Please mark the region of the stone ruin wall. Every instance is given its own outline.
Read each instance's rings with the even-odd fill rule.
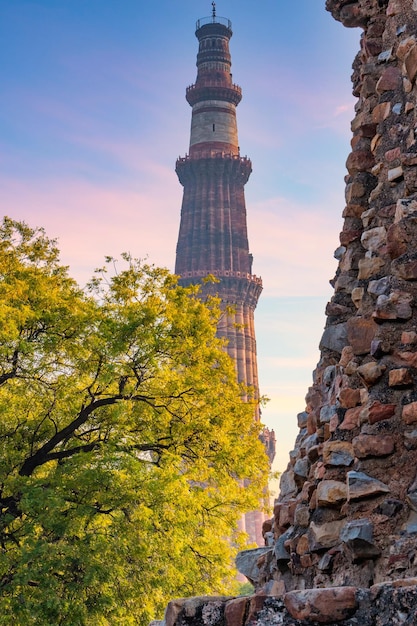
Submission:
[[[346,198],[343,228],[335,255],[339,262],[333,283],[335,293],[326,308],[327,321],[320,347],[322,353],[306,398],[306,410],[298,416],[299,433],[286,471],[282,474],[280,495],[275,505],[273,519],[264,524],[266,547],[239,554],[238,567],[255,584],[256,594],[251,598],[176,601],[167,610],[167,625],[223,624],[237,626],[250,623],[291,625],[325,623],[366,626],[417,625],[417,417],[417,0],[326,0],[326,9],[345,26],[362,28],[361,48],[353,64],[353,93],[358,98],[352,128],[352,150],[347,159]]]
[[[358,99],[352,124],[352,151],[347,159],[346,196],[343,227],[336,253],[339,263],[333,283],[335,293],[326,308],[327,322],[320,346],[321,357],[306,398],[306,411],[298,416],[300,431],[287,471],[282,475],[280,500],[275,507],[273,525],[276,567],[273,578],[283,582],[287,591],[296,588],[348,585],[367,587],[377,582],[417,575],[417,195],[417,0],[362,0],[358,2],[327,1],[327,9],[346,26],[362,26],[361,49],[353,63],[353,90]]]

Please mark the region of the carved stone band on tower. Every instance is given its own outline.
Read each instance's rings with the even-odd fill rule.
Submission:
[[[177,160],[176,171],[180,182],[184,187],[179,234],[177,246],[175,271],[180,277],[180,284],[184,285],[199,282],[209,274],[219,279],[219,283],[202,283],[202,296],[219,295],[223,306],[232,306],[234,313],[223,318],[218,328],[218,335],[227,339],[227,351],[235,361],[238,380],[251,388],[255,398],[259,398],[259,392],[254,313],[262,288],[262,280],[252,273],[252,256],[249,251],[244,188],[252,170],[251,160],[240,156],[236,115],[236,107],[242,99],[242,90],[232,80],[229,44],[232,34],[231,21],[216,15],[214,5],[212,16],[197,21],[195,34],[199,42],[196,83],[186,89],[186,98],[192,109],[189,154]],[[261,530],[263,515],[258,513],[247,516],[246,530],[252,540],[262,544]],[[265,429],[263,437],[271,463],[275,453],[275,434]],[[258,408],[254,418],[259,422],[260,414]]]

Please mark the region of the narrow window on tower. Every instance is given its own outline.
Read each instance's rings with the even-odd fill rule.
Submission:
[[[215,131],[215,125],[213,122],[212,129],[214,133]]]

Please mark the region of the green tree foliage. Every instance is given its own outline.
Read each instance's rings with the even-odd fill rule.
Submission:
[[[43,231],[5,218],[0,233],[0,624],[22,626],[147,624],[173,597],[231,590],[233,550],[240,542],[237,524],[241,512],[257,508],[268,474],[268,462],[258,438],[259,426],[253,422],[253,406],[241,400],[242,390],[235,381],[234,366],[214,333],[221,312],[215,299],[202,304],[195,288],[181,289],[168,271],[144,264],[125,255],[121,271],[114,271],[115,261],[107,259],[107,269],[100,270],[86,290],[81,290],[59,263],[59,251]]]

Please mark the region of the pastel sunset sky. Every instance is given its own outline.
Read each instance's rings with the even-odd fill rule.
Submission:
[[[0,208],[3,214],[46,229],[48,236],[58,239],[63,263],[70,265],[70,273],[83,286],[107,254],[116,256],[125,251],[173,270],[183,190],[174,171],[176,158],[188,152],[191,110],[185,99],[185,88],[196,80],[197,40],[194,35],[196,19],[211,15],[210,0],[0,0]],[[324,308],[332,293],[329,284],[337,266],[332,254],[337,247],[344,205],[344,180],[354,105],[350,83],[351,65],[359,47],[360,31],[342,28],[324,9],[325,0],[218,0],[217,14],[231,19],[234,33],[231,43],[233,80],[243,88],[243,99],[237,110],[241,153],[252,159],[253,172],[245,188],[250,245],[254,258],[254,272],[263,279],[264,289],[255,315],[261,392],[271,399],[263,411],[263,422],[276,431],[278,447],[275,469],[284,470],[297,432],[296,415],[305,408],[304,398],[319,356],[318,346],[325,322]]]

